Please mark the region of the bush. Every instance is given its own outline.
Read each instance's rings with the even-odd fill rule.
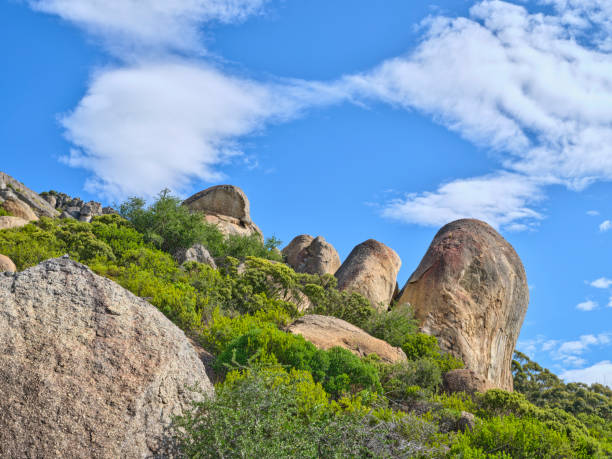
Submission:
[[[418,333],[411,335],[407,335],[402,347],[409,360],[429,359],[437,364],[442,374],[453,369],[463,368],[463,363],[449,354],[446,354],[441,351],[436,337],[422,333]]]
[[[390,421],[379,420],[361,412],[350,412],[333,408],[320,384],[314,382],[309,372],[293,370],[288,372],[279,368],[263,368],[259,367],[251,370],[231,372],[224,383],[218,386],[214,399],[208,399],[196,405],[181,417],[175,418],[174,424],[177,440],[185,456],[206,458],[263,457],[337,458],[346,457],[419,457],[430,456],[435,450],[427,444],[434,439],[436,427],[427,422],[412,415]]]
[[[387,342],[393,346],[400,347],[404,345],[409,337],[417,334],[417,323],[414,317],[413,311],[409,305],[402,305],[394,308],[389,311],[379,312],[372,314],[365,324],[364,329],[372,335]]]
[[[358,358],[349,351],[342,348],[333,348],[327,351],[318,349],[312,344],[299,335],[292,335],[271,327],[253,329],[231,342],[220,355],[215,363],[216,370],[222,370],[234,364],[245,365],[254,358],[259,361],[271,363],[279,363],[293,369],[309,371],[316,382],[321,382],[328,393],[337,396],[345,392],[356,392],[363,389],[369,389],[376,392],[382,390],[376,368],[371,364]]]
[[[0,207],[0,216],[11,216],[13,215],[1,206]]]

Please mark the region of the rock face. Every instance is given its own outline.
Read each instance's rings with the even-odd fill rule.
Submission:
[[[485,392],[490,388],[487,382],[483,377],[478,375],[473,371],[469,369],[456,369],[448,372],[443,375],[443,385],[444,389],[447,393],[464,392],[471,394],[478,392]]]
[[[512,246],[489,225],[481,221],[470,219],[463,219],[448,224],[438,232],[417,269],[411,276],[400,295],[399,303],[412,303],[422,331],[437,337],[443,349],[462,359],[467,367],[486,380],[491,387],[512,390],[511,361],[517,338],[528,306],[529,294],[524,267]]]
[[[401,266],[401,261],[398,255],[390,248],[376,240],[370,239],[355,247],[335,274],[338,281],[338,289],[358,292],[368,299],[378,310],[386,310],[393,298],[396,285],[397,275]]]
[[[18,200],[14,198],[7,198],[0,206],[13,216],[21,218],[27,221],[34,221],[38,220],[38,216],[34,213],[30,207],[22,201]]]
[[[66,194],[51,190],[51,191],[41,193],[41,197],[45,200],[60,213],[60,218],[73,218],[81,221],[90,222],[93,217],[107,214],[118,213],[112,207],[104,207],[98,202],[93,201],[85,202],[81,199],[77,197],[73,198]]]
[[[53,259],[14,275],[0,275],[0,415],[0,457],[98,457],[102,458],[147,457],[162,455],[165,448],[165,429],[172,415],[178,414],[196,394],[185,387],[197,384],[209,395],[213,392],[202,361],[184,334],[153,306],[109,280],[96,275],[84,266],[65,258]]]
[[[191,261],[206,264],[214,269],[218,269],[213,258],[205,247],[201,244],[196,244],[188,249],[179,251],[175,256],[176,260],[180,264]]]
[[[300,235],[293,239],[288,246],[283,249],[282,253],[288,265],[292,267],[296,272],[312,274],[334,274],[340,266],[340,259],[338,254],[334,247],[330,244],[321,236],[314,238],[309,235]]]
[[[30,222],[22,218],[13,216],[0,216],[0,230],[7,229],[18,228],[26,225]]]
[[[28,206],[38,217],[42,216],[55,217],[60,214],[47,202],[36,193],[28,188],[22,183],[2,172],[0,172],[0,203],[10,199],[13,199],[21,202]]]
[[[12,273],[16,272],[16,267],[13,261],[8,257],[4,255],[0,254],[0,273],[3,272],[8,272]]]
[[[248,198],[240,188],[230,185],[218,185],[199,192],[190,197],[182,203],[192,211],[196,211],[204,213],[207,222],[217,225],[221,232],[226,235],[233,235],[248,236],[256,234],[263,238],[261,230],[251,221],[250,214],[250,206]]]
[[[301,335],[320,349],[328,349],[339,346],[349,350],[354,354],[362,357],[372,354],[376,354],[384,361],[388,363],[406,362],[407,358],[402,349],[392,346],[384,341],[370,335],[363,330],[343,320],[333,317],[318,315],[306,315],[293,322],[288,328],[288,332]]]

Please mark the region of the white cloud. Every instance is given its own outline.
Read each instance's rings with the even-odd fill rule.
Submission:
[[[600,232],[606,232],[612,228],[612,223],[610,220],[606,220],[600,224],[599,227]]]
[[[141,65],[100,72],[93,80],[86,95],[75,109],[62,120],[69,139],[76,147],[65,160],[69,165],[89,170],[93,175],[86,185],[91,191],[97,191],[115,199],[137,194],[151,196],[164,187],[170,187],[176,191],[186,189],[192,179],[215,180],[221,178],[216,167],[238,152],[237,138],[255,132],[268,122],[283,120],[296,114],[302,105],[309,105],[312,98],[324,100],[326,94],[311,95],[312,87],[295,85],[286,87],[269,85],[228,76],[213,68],[190,61],[174,61]]]
[[[572,23],[559,1],[559,15],[529,14],[525,7],[501,1],[481,1],[471,8],[469,18],[434,17],[429,20],[423,41],[413,53],[387,61],[372,71],[347,77],[342,82],[358,96],[382,100],[400,107],[421,110],[464,137],[495,152],[502,168],[516,175],[520,174],[540,196],[545,186],[560,184],[577,191],[598,180],[612,180],[612,82],[612,55],[574,40],[575,30],[586,31],[592,22]],[[461,203],[460,208],[482,215],[493,215],[494,221],[509,226],[518,222],[517,228],[526,228],[542,216],[534,204],[538,202],[521,194],[516,204],[508,207],[504,193],[498,193],[499,199],[482,200],[481,207],[462,186],[458,186],[452,200]],[[438,225],[442,217],[431,218],[436,209],[443,214],[452,189],[443,184],[438,191],[409,197],[400,207],[397,202],[390,204],[387,215],[420,224]],[[581,14],[591,17],[588,9],[581,9]],[[424,198],[432,205],[421,205]]]
[[[609,279],[605,277],[601,277],[591,282],[590,283],[589,285],[596,288],[605,289],[611,286],[612,284],[612,279]]]
[[[606,306],[611,307],[612,307],[612,295],[609,299],[608,305]]]
[[[585,213],[589,216],[598,216],[600,213],[598,211],[594,210],[590,210]]]
[[[133,48],[141,49],[162,48],[186,51],[203,51],[202,37],[200,30],[201,24],[211,21],[228,22],[243,21],[247,16],[259,12],[266,0],[77,0],[29,0],[30,5],[37,10],[58,15],[64,19],[75,23],[93,34],[102,38],[113,50],[124,52]]]
[[[606,345],[610,343],[610,335],[603,333],[596,335],[590,334],[581,336],[579,340],[563,342],[557,350],[559,359],[562,359],[567,356],[576,355],[581,355],[591,347],[597,345]]]
[[[587,300],[578,304],[577,304],[576,308],[583,311],[591,311],[597,308],[598,307],[598,303],[591,300]]]
[[[588,384],[597,383],[606,385],[612,388],[612,362],[605,360],[586,368],[570,370],[565,371],[559,376],[567,382],[582,382]]]
[[[521,230],[542,218],[539,213],[529,208],[529,204],[534,203],[541,199],[539,187],[527,178],[521,175],[506,173],[502,173],[489,176],[453,181],[440,186],[437,191],[411,195],[391,202],[382,213],[388,217],[429,226],[439,226],[460,218],[477,218],[485,221],[497,228],[504,225],[507,229]]]

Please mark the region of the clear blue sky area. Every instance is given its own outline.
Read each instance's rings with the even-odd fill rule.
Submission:
[[[612,384],[612,263],[612,199],[612,29],[589,8],[555,2],[448,1],[428,2],[352,0],[238,1],[234,10],[217,11],[224,1],[174,2],[177,11],[149,14],[145,2],[129,1],[132,9],[80,0],[81,10],[58,0],[0,2],[0,153],[1,169],[37,191],[53,189],[110,205],[132,194],[147,196],[167,185],[183,197],[220,182],[243,187],[251,202],[252,217],[265,233],[286,242],[303,233],[324,236],[345,258],[356,244],[372,237],[392,247],[401,257],[400,287],[415,269],[439,227],[460,216],[488,220],[515,247],[526,268],[532,298],[517,347],[567,379]],[[565,21],[569,13],[583,21],[580,27]]]

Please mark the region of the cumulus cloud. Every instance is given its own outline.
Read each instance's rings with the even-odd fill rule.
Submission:
[[[610,344],[610,335],[605,333],[596,335],[590,334],[580,336],[580,340],[568,341],[562,343],[557,350],[556,359],[565,359],[571,356],[581,355],[591,347],[597,345],[605,345]]]
[[[522,177],[541,197],[547,185],[560,184],[574,190],[580,190],[597,180],[612,180],[612,153],[609,148],[612,141],[612,55],[599,48],[586,45],[574,38],[577,28],[582,32],[592,29],[598,16],[586,7],[572,13],[583,20],[578,24],[569,20],[571,9],[566,2],[556,2],[558,15],[530,14],[524,6],[496,0],[479,2],[471,8],[469,18],[434,17],[429,19],[423,41],[413,53],[389,60],[370,72],[346,77],[343,82],[361,97],[382,100],[400,107],[420,110],[464,137],[495,152],[503,171]],[[502,191],[498,205],[485,199],[480,208],[477,202],[466,202],[465,186],[458,186],[456,198],[465,207],[482,215],[493,215],[495,222],[527,228],[529,219],[533,222],[541,217],[541,212],[533,205],[539,201],[520,194],[509,209]],[[442,186],[438,191],[408,197],[400,207],[396,201],[390,204],[386,215],[415,223],[437,225],[440,219],[429,216],[440,212],[440,204],[448,195],[449,187]],[[477,183],[488,178],[480,177],[460,183]],[[452,218],[454,214],[447,211],[446,218]]]
[[[316,90],[305,85],[300,88],[297,82],[287,87],[264,84],[229,76],[216,69],[196,62],[176,61],[145,64],[103,71],[94,78],[86,94],[74,111],[62,119],[69,140],[76,146],[64,160],[69,165],[90,170],[94,176],[85,184],[89,190],[117,198],[135,194],[150,196],[167,186],[175,190],[186,189],[193,178],[211,181],[221,178],[215,166],[240,153],[237,138],[258,131],[265,123],[283,120],[295,115],[306,102],[314,97],[309,93]],[[325,94],[317,92],[317,100],[325,99]]]
[[[609,279],[605,277],[601,277],[591,282],[590,283],[589,285],[596,288],[605,289],[611,286],[612,284],[612,279]]]
[[[565,371],[559,376],[567,382],[582,382],[588,384],[598,383],[612,387],[612,363],[608,360],[604,360],[586,368],[570,370]]]
[[[599,231],[601,232],[605,232],[609,231],[612,227],[612,222],[609,220],[604,220],[599,226]]]
[[[80,26],[103,40],[112,50],[123,52],[135,48],[139,50],[155,48],[164,48],[185,51],[203,51],[202,38],[200,28],[202,24],[210,21],[229,22],[241,21],[260,10],[266,0],[77,0],[29,0],[30,5],[36,10],[57,15]]]
[[[577,304],[576,308],[583,311],[591,311],[597,308],[598,307],[598,303],[594,301],[590,300],[587,300],[578,304]]]

